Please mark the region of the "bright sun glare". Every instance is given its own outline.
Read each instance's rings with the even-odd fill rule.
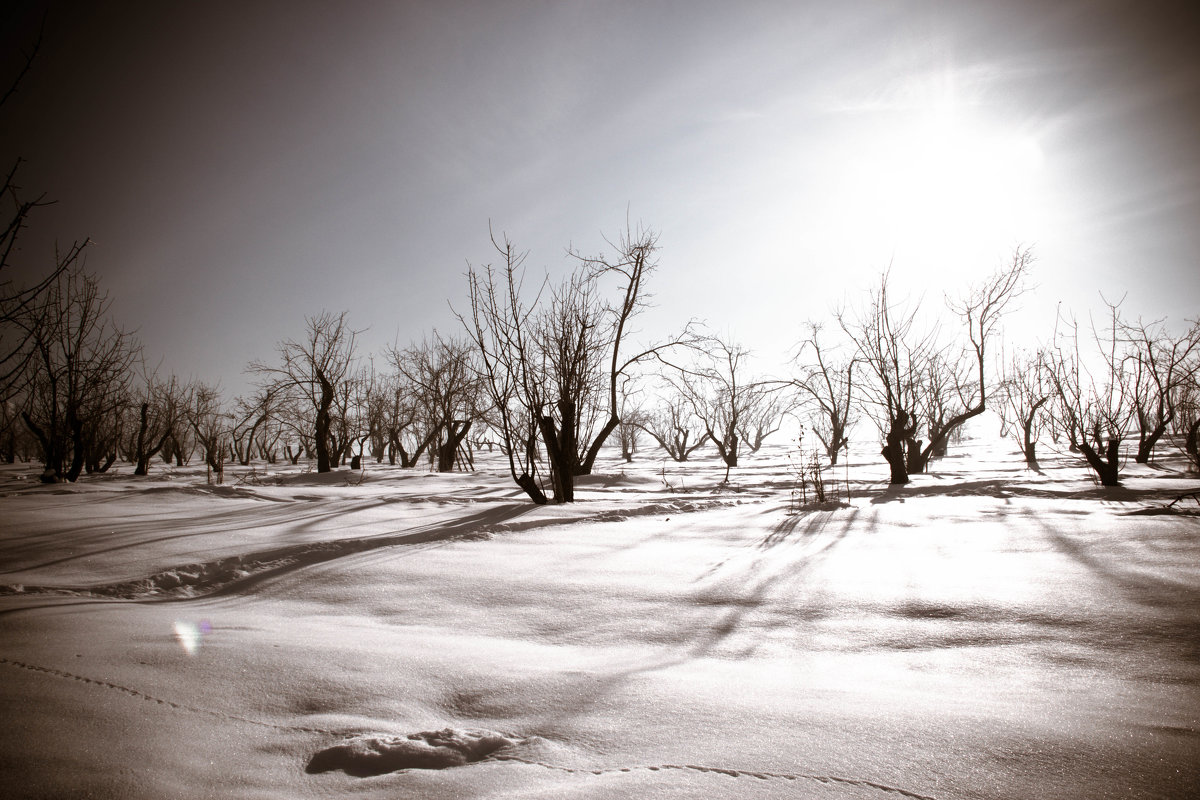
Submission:
[[[918,261],[931,268],[959,263],[969,254],[998,251],[1018,243],[1035,241],[1045,218],[1045,201],[1039,178],[1046,158],[1035,136],[1012,128],[981,125],[963,110],[950,104],[914,112],[905,123],[872,132],[855,160],[847,184],[859,234],[889,248],[915,268]]]

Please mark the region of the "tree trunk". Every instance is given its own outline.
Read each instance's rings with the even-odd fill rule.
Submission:
[[[1191,463],[1192,469],[1200,471],[1200,417],[1189,425],[1184,440],[1184,450]]]
[[[39,479],[44,483],[51,483],[56,482],[58,478],[61,459],[58,454],[53,437],[47,435],[45,431],[35,423],[28,412],[22,412],[22,418],[29,430],[34,434],[41,446],[43,457],[44,472]]]
[[[881,451],[890,468],[890,484],[895,485],[907,484],[910,480],[905,450],[905,440],[912,436],[916,426],[911,423],[907,412],[900,410],[892,421],[886,436],[885,445]]]
[[[930,451],[923,450],[924,441],[911,435],[905,438],[905,469],[908,474],[920,474],[926,471]]]
[[[527,474],[523,474],[516,478],[516,482],[526,493],[535,504],[542,505],[548,504],[548,499],[542,491],[533,477]]]
[[[585,457],[584,462],[575,468],[575,475],[591,475],[595,461],[603,444],[620,423],[619,418],[614,412],[594,440]]]
[[[573,443],[567,424],[573,425],[573,407],[570,401],[563,400],[559,405],[562,416],[562,431],[556,431],[553,419],[550,415],[539,416],[538,423],[547,455],[555,504],[573,502],[574,467],[571,463],[571,451],[564,448],[564,444]]]
[[[1027,441],[1023,450],[1023,454],[1027,467],[1035,471],[1040,471],[1040,465],[1037,459],[1036,450],[1036,442]]]
[[[831,439],[833,443],[833,447],[827,447],[827,455],[830,460],[830,466],[833,467],[837,465],[840,451],[849,444],[843,430],[835,427]]]
[[[459,447],[471,428],[472,421],[450,421],[447,426],[447,440],[438,448],[437,461],[438,473],[453,472],[457,452]]]
[[[1022,451],[1027,467],[1033,470],[1040,472],[1040,466],[1036,456],[1036,447],[1037,443],[1033,438],[1032,432],[1034,419],[1032,412],[1029,417],[1023,422],[1023,432]],[[1038,408],[1035,404],[1034,411]]]
[[[316,415],[315,432],[315,446],[317,461],[317,473],[325,473],[331,471],[330,445],[329,439],[331,422],[329,410],[335,396],[329,383],[322,380],[321,385],[322,392],[320,406]]]
[[[1108,487],[1114,487],[1119,486],[1119,450],[1120,440],[1116,438],[1109,438],[1103,457],[1087,441],[1079,443],[1079,449],[1086,459],[1089,465],[1098,475],[1101,485]]]
[[[1143,432],[1139,441],[1139,445],[1134,462],[1144,464],[1149,462],[1154,448],[1166,430],[1167,423],[1164,420],[1147,433]]]
[[[986,408],[981,399],[980,404],[953,417],[947,422],[930,431],[930,441],[922,451],[920,441],[916,442],[915,455],[910,448],[909,457],[909,473],[924,473],[927,469],[931,457],[939,454],[944,455],[946,451],[949,437],[952,433],[970,419],[983,413]]]

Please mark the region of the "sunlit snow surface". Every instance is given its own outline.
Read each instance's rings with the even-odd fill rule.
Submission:
[[[203,469],[155,467],[148,480],[120,472],[61,487],[35,484],[36,467],[8,467],[0,479],[0,791],[2,797],[814,798],[1188,798],[1200,789],[1200,517],[1131,514],[1200,487],[1171,457],[1156,467],[1129,465],[1124,488],[1102,491],[1072,459],[1045,457],[1042,474],[1025,471],[1004,445],[972,443],[902,489],[890,489],[868,442],[852,459],[850,505],[795,511],[785,445],[746,458],[727,488],[711,455],[680,466],[648,451],[627,466],[610,454],[570,507],[535,507],[525,502],[495,456],[483,455],[478,473],[443,475],[379,466],[316,477],[295,466],[231,472],[225,486],[205,486]]]

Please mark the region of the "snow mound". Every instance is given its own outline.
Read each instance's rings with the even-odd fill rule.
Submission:
[[[439,731],[427,731],[401,736],[375,735],[357,735],[315,754],[305,770],[310,773],[318,773],[340,769],[354,777],[369,777],[405,769],[443,769],[460,766],[483,759],[501,749],[514,745],[514,740],[494,732],[475,729],[465,730],[446,728]]]

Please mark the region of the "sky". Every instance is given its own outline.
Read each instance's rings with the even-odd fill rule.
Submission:
[[[1200,14],[1183,3],[1055,2],[347,2],[78,3],[10,0],[1,14],[3,73],[11,76],[44,18],[44,40],[33,69],[0,113],[0,154],[7,165],[20,156],[23,192],[56,200],[32,219],[10,279],[26,283],[47,269],[56,243],[91,237],[86,263],[112,295],[114,316],[138,334],[159,369],[245,391],[247,362],[272,359],[276,341],[302,336],[305,316],[346,310],[364,354],[459,328],[451,307],[465,311],[465,270],[494,261],[488,225],[528,251],[531,275],[570,269],[566,248],[597,253],[629,223],[659,231],[660,257],[639,336],[653,338],[696,318],[754,350],[762,372],[779,373],[806,320],[829,320],[837,305],[856,306],[888,265],[900,295],[933,307],[1007,260],[1017,245],[1031,246],[1037,259],[1030,292],[1009,323],[1012,335],[1048,339],[1059,303],[1081,315],[1121,296],[1130,315],[1181,321],[1200,314]]]

